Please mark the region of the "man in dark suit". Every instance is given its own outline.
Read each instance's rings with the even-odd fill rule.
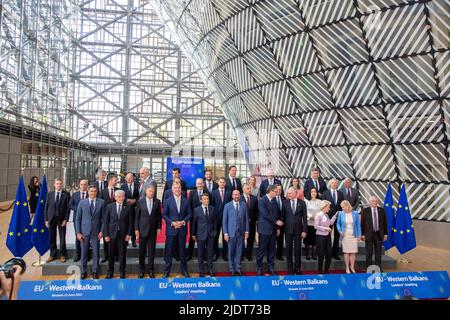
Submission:
[[[231,193],[225,189],[226,184],[226,180],[222,177],[218,181],[219,188],[213,191],[212,197],[212,205],[214,206],[217,217],[218,222],[216,238],[215,243],[215,256],[214,261],[216,261],[220,255],[219,252],[219,236],[222,229],[223,207],[224,209],[225,204],[231,201]],[[224,239],[222,231],[222,256],[224,261],[228,261],[228,250],[227,243]]]
[[[345,200],[349,201],[352,206],[353,210],[357,211],[359,207],[360,198],[359,197],[359,193],[357,189],[353,188],[352,187],[352,181],[350,178],[346,178],[344,182],[344,186],[340,190],[344,196],[344,200]]]
[[[297,199],[297,191],[292,187],[288,189],[287,198],[284,202],[282,213],[282,220],[285,228],[286,250],[287,263],[289,274],[293,275],[296,274],[302,274],[301,269],[301,241],[306,237],[307,227],[307,210],[306,203],[302,200]],[[294,268],[292,253],[294,248],[295,266]]]
[[[233,165],[229,167],[229,174],[227,178],[226,179],[226,190],[230,192],[230,193],[234,190],[238,190],[242,195],[242,184],[240,179],[238,178],[237,177],[237,167],[234,165]]]
[[[375,264],[379,267],[381,272],[383,272],[381,259],[382,243],[387,240],[388,234],[387,217],[384,209],[378,205],[378,200],[374,195],[369,198],[370,206],[361,210],[361,240],[365,241],[366,255],[366,269],[372,265],[372,254],[375,253]]]
[[[172,171],[172,179],[167,181],[166,182],[164,188],[164,192],[167,190],[171,190],[174,179],[178,178],[181,182],[181,185],[182,191],[187,192],[187,187],[186,182],[182,180],[180,170],[180,168],[173,168]]]
[[[218,188],[218,184],[214,181],[213,182],[212,170],[210,169],[206,169],[204,174],[205,182],[205,186],[209,193],[209,194],[213,194],[211,193]]]
[[[61,262],[66,262],[66,226],[70,216],[70,195],[67,191],[63,189],[63,181],[60,179],[55,179],[54,186],[54,191],[48,192],[44,210],[45,224],[50,232],[50,255],[46,262],[51,262],[55,260],[58,254],[57,245],[57,229],[58,229],[60,244],[60,249],[59,253]]]
[[[125,193],[125,200],[127,205],[130,209],[130,214],[132,218],[132,224],[134,227],[134,220],[135,220],[137,200],[139,199],[139,183],[135,181],[134,174],[130,172],[125,175],[125,183],[121,184],[121,188]],[[136,248],[136,237],[133,231],[132,237],[131,235],[132,246]]]
[[[186,244],[187,225],[192,216],[192,213],[187,199],[181,195],[181,184],[173,184],[172,189],[173,195],[165,202],[163,212],[163,217],[166,223],[166,233],[165,256],[165,268],[163,278],[168,278],[170,274],[172,263],[172,253],[174,242],[178,243],[179,254],[181,265],[181,270],[184,277],[190,277],[187,269],[186,252]]]
[[[94,185],[97,187],[97,198],[101,198],[102,193],[103,189],[107,188],[108,183],[106,179],[107,175],[106,171],[102,170],[101,170],[99,171],[98,171],[96,176],[97,178],[97,180]]]
[[[243,194],[240,200],[246,203],[249,220],[249,235],[247,241],[247,245],[244,251],[244,255],[249,261],[253,260],[252,256],[255,238],[256,232],[256,225],[258,217],[258,199],[251,194],[251,186],[248,184],[243,184]]]
[[[150,176],[150,169],[147,167],[142,167],[139,171],[140,180],[139,187],[139,198],[144,198],[146,195],[146,190],[149,185],[153,185],[155,188],[155,194],[157,194],[157,184],[155,180]]]
[[[116,201],[107,205],[104,224],[104,235],[106,242],[110,243],[109,250],[109,256],[112,257],[118,256],[119,260],[119,266],[120,278],[123,279],[126,277],[126,256],[127,246],[133,232],[132,218],[130,212],[130,208],[125,201],[125,192],[122,190],[116,190],[114,196]],[[114,269],[114,259],[109,259],[109,267],[106,279],[113,279]]]
[[[74,228],[75,230],[76,214],[78,205],[80,201],[85,199],[88,198],[88,180],[84,179],[80,180],[79,187],[79,191],[73,193],[70,199],[69,206],[73,213],[73,222]],[[78,262],[80,260],[81,254],[81,247],[80,242],[77,238],[76,241],[76,247],[75,254],[73,260],[74,262]]]
[[[269,169],[267,173],[267,179],[266,179],[261,182],[260,189],[260,197],[264,196],[266,193],[267,187],[270,185],[282,185],[281,181],[279,179],[275,178],[274,170],[273,169]],[[281,191],[284,195],[283,189]]]
[[[258,226],[259,242],[257,252],[257,274],[258,276],[262,275],[263,261],[264,255],[267,255],[268,266],[270,275],[275,275],[274,266],[275,248],[276,238],[279,233],[279,229],[283,224],[278,215],[273,200],[276,196],[276,186],[272,185],[266,191],[266,195],[258,200]]]
[[[330,189],[325,191],[322,196],[322,200],[326,200],[331,202],[330,209],[327,215],[331,218],[339,211],[343,210],[340,205],[344,199],[344,195],[338,190],[338,180],[334,178],[330,180]],[[333,259],[340,260],[339,253],[339,243],[340,235],[337,229],[336,224],[333,225],[334,231],[332,254]]]
[[[277,184],[276,186],[275,184],[276,190],[276,195],[273,201],[274,204],[277,212],[277,216],[281,218],[282,214],[283,206],[283,202],[285,198],[282,192],[282,186]],[[283,248],[284,240],[284,230],[285,226],[283,225],[284,226],[280,226],[276,241],[276,256],[278,260],[283,261],[283,256],[284,246]]]
[[[217,218],[214,209],[214,207],[209,204],[210,200],[209,194],[205,192],[201,197],[201,205],[196,207],[193,212],[193,221],[191,224],[192,228],[191,230],[193,239],[197,242],[198,254],[199,276],[203,278],[205,274],[204,269],[204,261],[206,255],[208,267],[208,271],[211,277],[215,276],[213,269],[214,241],[216,237],[217,227]]]
[[[196,181],[196,189],[190,191],[189,194],[189,202],[191,209],[192,213],[193,212],[195,211],[193,210],[202,204],[201,198],[203,194],[207,194],[209,198],[209,193],[207,189],[205,188],[203,179],[201,178],[197,178]],[[189,262],[192,258],[195,245],[195,241],[192,237],[192,233],[190,233],[188,248],[186,254],[186,258]],[[190,225],[190,229],[192,229],[192,221],[191,219]]]
[[[318,198],[322,200],[322,195],[327,189],[327,187],[325,182],[319,175],[319,171],[316,167],[311,170],[311,178],[307,179],[305,182],[303,190],[306,199],[311,200],[311,189],[315,187],[318,192]]]
[[[136,210],[135,225],[135,230],[136,238],[140,240],[139,247],[139,265],[140,269],[139,278],[143,278],[145,271],[145,258],[148,249],[148,266],[147,271],[150,278],[155,278],[154,269],[154,261],[156,249],[156,240],[161,231],[162,221],[161,203],[159,199],[156,198],[155,190],[154,186],[151,185],[147,187],[146,193],[146,197],[139,200]]]
[[[115,202],[115,195],[114,197],[115,191],[119,188],[116,188],[117,180],[117,176],[113,175],[111,175],[108,179],[108,183],[107,187],[102,190],[101,195],[101,199],[103,199],[105,203],[105,207],[107,205]],[[110,253],[109,246],[110,245],[103,237],[104,258],[100,261],[103,263],[108,261],[109,259],[109,251]],[[111,257],[111,259],[115,260],[115,257]]]
[[[88,187],[89,198],[80,201],[77,210],[75,227],[76,231],[76,236],[81,244],[81,279],[85,279],[87,274],[87,267],[89,247],[92,246],[93,253],[92,274],[93,279],[98,279],[98,275],[97,271],[99,263],[99,252],[100,240],[103,236],[102,232],[105,212],[104,211],[104,200],[97,198],[97,189],[95,185]]]

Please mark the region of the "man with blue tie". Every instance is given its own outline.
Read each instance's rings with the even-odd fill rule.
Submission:
[[[276,185],[272,185],[267,188],[265,196],[260,198],[258,202],[258,226],[259,242],[257,252],[257,274],[258,276],[262,275],[263,259],[266,254],[267,258],[270,275],[275,275],[274,267],[275,249],[276,238],[280,233],[279,228],[284,225],[278,214],[275,206],[273,200],[276,196]]]
[[[190,207],[192,212],[194,212],[195,208],[199,207],[202,203],[201,199],[203,194],[207,194],[209,198],[210,195],[208,191],[205,187],[204,182],[202,178],[197,178],[196,181],[196,189],[190,191],[189,196],[189,201]],[[195,245],[195,241],[192,237],[192,231],[190,234],[188,248],[186,253],[187,259],[189,262],[192,258]],[[190,227],[192,230],[192,220],[190,223]]]
[[[88,180],[86,179],[82,179],[84,180],[80,180],[79,187],[79,191],[73,193],[70,199],[69,206],[73,213],[73,224],[75,230],[76,220],[76,214],[78,206],[81,200],[87,199],[88,195]],[[80,242],[77,238],[76,241],[76,247],[75,254],[73,260],[74,262],[78,262],[80,260],[81,254],[81,247]]]
[[[164,204],[163,215],[166,225],[165,263],[165,268],[163,278],[168,278],[170,274],[172,263],[172,252],[175,242],[178,243],[178,248],[182,274],[185,277],[190,277],[187,269],[186,252],[186,246],[187,224],[190,220],[192,216],[191,208],[187,199],[181,195],[181,184],[177,183],[172,183],[172,189],[173,195],[167,199],[167,200]]]
[[[214,181],[213,180],[212,170],[210,169],[205,169],[204,177],[205,179],[205,186],[209,193],[209,194],[213,194],[211,193],[218,188],[218,184]]]
[[[204,277],[204,260],[206,255],[208,266],[208,270],[211,277],[215,276],[213,268],[214,242],[217,230],[217,218],[213,206],[209,205],[209,196],[207,193],[203,193],[201,197],[202,204],[194,209],[192,227],[191,231],[193,239],[197,242],[198,253],[199,275],[200,277]]]
[[[311,177],[305,181],[304,188],[304,194],[306,199],[311,200],[311,189],[314,188],[317,190],[319,199],[323,199],[322,197],[323,193],[327,190],[327,187],[325,182],[320,176],[319,170],[317,168],[313,168],[311,171]]]
[[[275,185],[276,189],[276,195],[274,199],[274,203],[276,208],[277,216],[281,218],[282,214],[284,197],[282,190],[283,190],[281,185],[277,184]],[[284,226],[279,227],[279,234],[277,235],[276,244],[276,258],[281,261],[283,261],[284,237]]]
[[[249,221],[246,203],[241,200],[241,193],[237,190],[232,191],[232,201],[226,204],[224,208],[222,225],[223,227],[224,238],[228,245],[228,258],[229,268],[232,276],[238,275],[241,276],[241,260],[244,244],[244,240],[247,240],[249,235]]]
[[[212,194],[212,205],[214,206],[218,221],[217,231],[215,243],[215,256],[214,261],[216,261],[220,255],[219,250],[219,236],[221,232],[222,228],[222,224],[223,212],[225,204],[231,201],[231,192],[226,190],[226,181],[224,177],[219,178],[218,186],[219,185],[218,189],[214,190]],[[227,243],[224,239],[222,230],[222,256],[224,261],[228,261],[228,252]]]
[[[266,193],[267,187],[271,185],[282,185],[281,181],[275,177],[275,174],[273,169],[269,169],[267,173],[267,179],[266,179],[261,182],[260,189],[260,197],[263,197]],[[282,188],[281,192],[284,193]]]
[[[338,211],[342,210],[340,204],[344,200],[344,196],[342,192],[338,190],[338,179],[332,178],[329,183],[330,189],[325,191],[323,194],[322,199],[331,202],[330,209],[328,215],[331,219]],[[340,260],[339,253],[339,245],[340,235],[335,225],[333,225],[334,231],[333,241],[332,256],[336,260]]]
[[[99,252],[100,240],[103,236],[104,208],[104,201],[97,197],[97,190],[96,186],[90,186],[88,189],[89,198],[80,201],[77,209],[75,229],[76,229],[76,236],[81,245],[81,279],[85,279],[87,274],[87,266],[89,246],[91,245],[93,250],[93,254],[92,275],[93,279],[98,279]]]

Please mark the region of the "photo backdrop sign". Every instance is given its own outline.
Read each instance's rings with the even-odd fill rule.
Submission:
[[[196,188],[196,178],[204,178],[205,161],[201,158],[176,158],[168,157],[167,160],[166,176],[166,180],[172,180],[172,168],[179,168],[180,172],[181,178],[186,182],[187,188]]]

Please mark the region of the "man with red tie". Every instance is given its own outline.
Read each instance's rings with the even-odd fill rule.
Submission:
[[[105,203],[105,206],[116,201],[115,198],[115,191],[119,189],[116,187],[117,181],[117,176],[113,175],[110,175],[108,179],[108,184],[106,189],[105,187],[101,193],[101,199],[103,199]],[[105,238],[103,238],[104,256],[104,258],[100,261],[103,263],[108,261],[109,259],[109,243],[105,241]],[[114,256],[110,258],[114,259]]]

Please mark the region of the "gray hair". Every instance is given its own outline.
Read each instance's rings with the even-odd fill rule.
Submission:
[[[125,195],[125,191],[120,189],[118,191],[117,189],[114,193],[115,197],[122,195]]]
[[[324,208],[325,209],[327,206],[331,206],[331,202],[327,200],[323,200],[321,206],[320,205],[320,209],[322,212]]]
[[[106,174],[106,171],[104,170],[100,170],[98,171],[97,171],[96,176],[97,180],[102,174]]]

